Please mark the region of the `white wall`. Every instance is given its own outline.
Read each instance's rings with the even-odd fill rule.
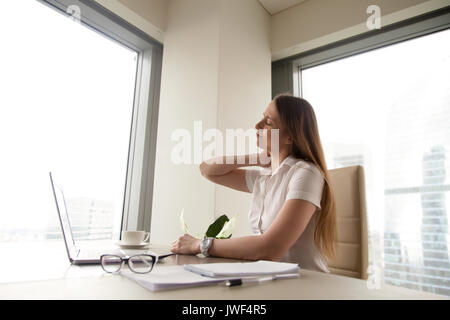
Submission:
[[[217,128],[225,134],[225,129],[245,129],[254,128],[271,99],[271,64],[270,41],[270,16],[257,1],[247,0],[221,0],[221,7],[219,77],[219,92],[217,122]],[[225,213],[229,217],[239,214],[234,235],[238,236],[251,233],[248,223],[248,212],[251,202],[250,194],[236,191],[220,186],[216,186],[215,207],[216,217]]]
[[[214,210],[214,187],[202,177],[198,169],[198,164],[184,165],[174,165],[171,160],[171,151],[176,142],[171,141],[172,132],[180,127],[190,131],[193,139],[194,120],[202,120],[204,129],[216,126],[218,95],[219,47],[219,2],[215,0],[211,1],[197,0],[176,0],[170,2],[168,9],[167,24],[164,43],[159,116],[152,216],[151,241],[157,243],[171,243],[181,233],[179,219],[181,209],[185,208],[185,218],[193,234],[202,231],[203,225],[212,219]]]
[[[169,1],[167,0],[117,0],[124,5],[129,8],[133,8],[135,13],[141,17],[145,20],[148,21],[160,30],[164,31],[166,30],[167,12]]]

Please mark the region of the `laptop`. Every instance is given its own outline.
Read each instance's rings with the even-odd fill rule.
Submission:
[[[52,172],[49,172],[50,178],[60,223],[67,252],[69,259],[72,264],[100,264],[100,255],[108,253],[121,255],[122,251],[117,248],[112,246],[108,248],[98,249],[79,249],[74,240],[72,230],[69,219],[69,215],[67,210],[66,203],[63,191],[60,185],[56,184],[52,175]]]
[[[122,250],[114,246],[105,247],[98,249],[93,249],[79,248],[74,241],[72,230],[70,223],[69,216],[63,191],[60,185],[56,183],[51,171],[49,173],[50,179],[54,196],[62,232],[68,256],[71,263],[76,265],[89,264],[100,264],[100,256],[104,254],[115,254],[121,256],[131,254],[152,253],[150,254],[157,255],[159,259],[162,259],[176,254],[173,253],[168,253],[164,250],[160,250],[156,248],[151,250],[146,249],[128,250]]]

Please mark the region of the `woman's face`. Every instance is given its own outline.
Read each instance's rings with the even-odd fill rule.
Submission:
[[[274,141],[274,144],[278,142],[278,147],[281,148],[283,147],[281,143],[283,141],[287,138],[283,133],[284,132],[282,124],[279,118],[278,112],[274,101],[271,101],[266,109],[263,113],[262,118],[255,126],[255,129],[257,129],[257,146],[265,150],[270,154],[272,146],[272,137],[276,138],[276,134],[274,130],[278,130],[278,141]],[[276,147],[276,144],[272,147]]]

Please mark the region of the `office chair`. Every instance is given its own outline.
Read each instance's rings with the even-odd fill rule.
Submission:
[[[368,276],[368,238],[366,209],[365,186],[364,171],[363,167],[359,165],[329,170],[329,176],[335,193],[337,224],[336,258],[332,261],[328,262],[330,273],[340,275],[367,280]]]

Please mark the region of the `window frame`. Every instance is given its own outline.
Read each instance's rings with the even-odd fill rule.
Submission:
[[[130,137],[122,213],[121,230],[151,230],[152,203],[158,117],[161,76],[163,45],[122,18],[92,0],[36,0],[67,16],[71,16],[68,12],[69,6],[77,6],[80,10],[80,23],[119,44],[137,52],[137,65]]]
[[[277,94],[289,92],[295,96],[302,97],[302,80],[301,76],[302,70],[355,55],[401,42],[450,28],[450,6],[418,16],[374,30],[317,48],[286,58],[272,62],[272,98]]]

